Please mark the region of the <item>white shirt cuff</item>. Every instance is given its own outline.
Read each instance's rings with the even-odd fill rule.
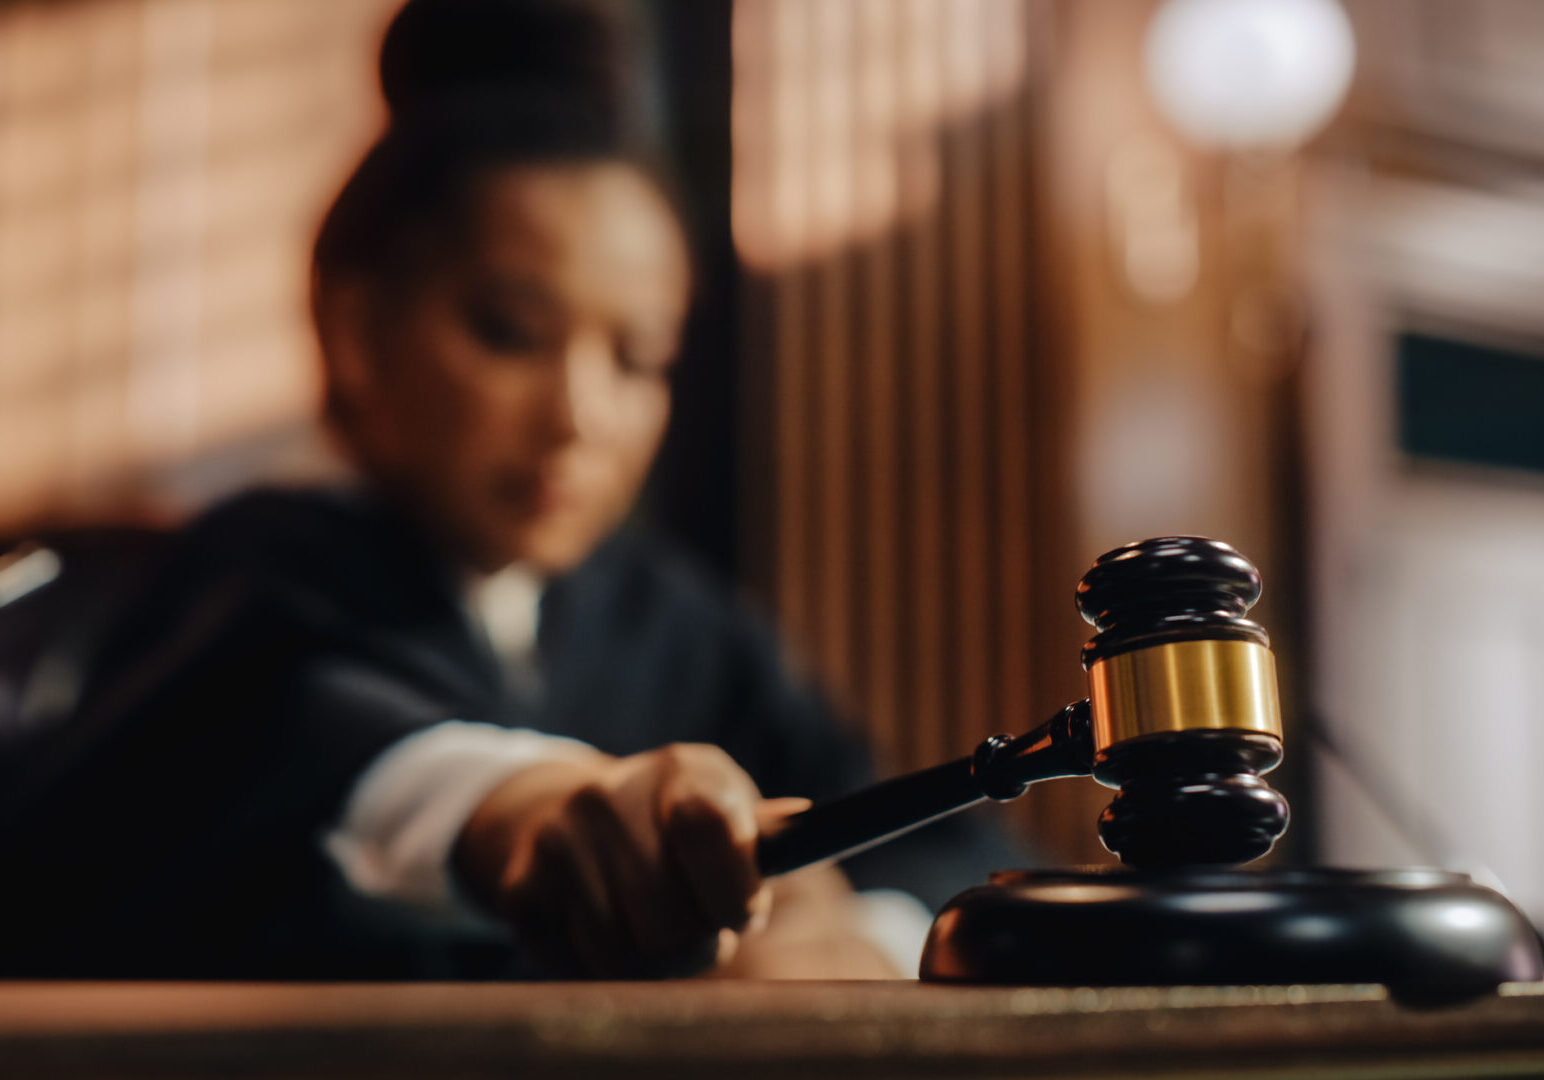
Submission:
[[[439,914],[454,915],[464,910],[450,876],[450,855],[464,823],[493,789],[518,770],[547,762],[588,760],[597,752],[584,743],[564,737],[482,723],[447,721],[405,738],[376,758],[354,784],[339,823],[322,838],[324,847],[352,887],[366,895],[398,901]]]
[[[933,915],[925,905],[909,893],[894,889],[875,889],[857,893],[855,899],[859,906],[859,928],[863,937],[904,975],[914,977],[919,970],[922,952],[933,921]]]

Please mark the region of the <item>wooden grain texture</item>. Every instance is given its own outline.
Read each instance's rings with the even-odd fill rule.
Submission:
[[[1503,994],[1458,1007],[1412,1011],[1388,1001],[1378,987],[1043,989],[952,988],[911,983],[687,983],[651,984],[437,985],[13,985],[0,987],[0,1070],[9,1076],[122,1077],[702,1077],[764,1078],[1246,1076],[1251,1077],[1544,1076],[1544,986],[1504,987]]]
[[[749,553],[769,564],[751,575],[768,583],[779,620],[845,709],[862,717],[871,742],[892,768],[919,768],[967,752],[989,733],[1030,727],[1061,702],[1041,701],[1032,687],[1031,595],[1038,586],[1031,534],[1056,529],[1057,514],[1036,502],[1035,474],[1045,466],[1029,409],[1048,363],[1035,349],[1032,124],[1042,74],[1027,56],[1043,0],[831,0],[756,0],[737,7],[737,217],[742,254],[750,264],[749,307],[768,312],[743,343],[747,367],[770,366],[778,391],[764,402],[774,446],[747,448],[748,459],[767,462],[772,479],[742,506],[755,534],[776,536],[777,545]],[[1062,598],[1075,578],[1054,584]]]
[[[0,446],[0,527],[13,534],[51,523],[147,518],[213,492],[203,486],[238,462],[259,462],[274,445],[303,447],[318,391],[307,305],[309,242],[323,208],[383,118],[373,76],[375,45],[398,0],[177,0],[115,0],[106,3],[0,3]]]

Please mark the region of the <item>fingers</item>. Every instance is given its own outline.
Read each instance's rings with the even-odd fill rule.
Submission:
[[[609,791],[589,785],[572,794],[533,835],[526,860],[511,873],[504,905],[522,944],[548,975],[577,978],[658,976],[675,971],[687,955],[701,957],[693,963],[697,969],[713,959],[706,946],[716,935],[703,926],[686,887],[660,878],[617,815]]]
[[[626,951],[604,913],[607,907],[604,884],[596,879],[594,869],[580,865],[579,848],[565,834],[560,822],[543,826],[535,836],[526,862],[505,894],[504,913],[520,931],[520,943],[545,971],[555,976],[582,977],[621,972],[617,964]]]
[[[660,847],[650,828],[631,828],[607,791],[588,790],[575,799],[574,813],[582,825],[598,872],[607,885],[607,909],[600,917],[610,922],[622,944],[621,963],[641,974],[655,974],[674,967],[676,956],[701,954],[717,929],[704,922],[685,883],[661,864]]]
[[[813,806],[810,799],[799,797],[782,797],[770,799],[763,799],[756,808],[755,813],[758,833],[763,833],[782,822],[788,817],[806,810]]]
[[[515,832],[526,837],[522,853],[508,862],[501,905],[534,958],[553,975],[592,977],[687,975],[703,970],[736,947],[735,932],[766,924],[772,898],[758,875],[753,857],[759,822],[803,807],[802,800],[761,800],[753,782],[726,754],[714,747],[682,745],[624,759],[546,806],[538,826]]]
[[[760,934],[767,929],[773,909],[774,893],[770,883],[764,883],[752,899],[750,905],[751,913],[744,932],[749,935]]]
[[[674,769],[660,788],[656,816],[660,823],[667,857],[690,888],[699,911],[714,927],[741,930],[749,923],[762,883],[753,857],[758,830],[757,810],[763,801],[753,782],[725,753],[712,747],[679,747]]]
[[[711,798],[685,795],[679,787],[665,796],[675,802],[667,832],[671,840],[671,854],[692,883],[695,897],[709,917],[721,920],[726,927],[754,935],[764,931],[769,921],[773,904],[773,890],[760,878],[754,862],[755,838],[791,815],[810,808],[810,799],[794,797],[759,799],[753,786],[733,798],[753,796],[752,817],[754,826],[747,841],[743,822],[736,828],[714,810]],[[738,940],[732,935],[724,935],[728,940],[720,950],[719,964],[726,962]]]

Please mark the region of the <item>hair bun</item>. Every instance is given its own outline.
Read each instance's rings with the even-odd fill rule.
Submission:
[[[380,51],[380,78],[384,96],[394,119],[444,100],[473,95],[525,93],[559,96],[611,116],[618,108],[621,77],[616,25],[593,4],[567,0],[408,0],[389,26]]]

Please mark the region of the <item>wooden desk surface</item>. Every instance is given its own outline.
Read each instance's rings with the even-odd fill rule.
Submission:
[[[1458,1007],[1418,1010],[1395,1005],[1376,987],[1063,990],[960,988],[901,983],[676,983],[652,984],[394,985],[0,984],[0,1076],[317,1078],[322,1077],[550,1078],[612,1077],[736,1080],[841,1078],[1170,1076],[1231,1077],[1450,1077],[1544,1076],[1544,984],[1508,986],[1497,996]]]

